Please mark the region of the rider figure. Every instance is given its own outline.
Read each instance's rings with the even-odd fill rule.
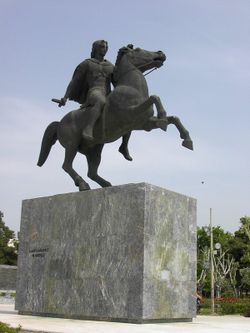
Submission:
[[[86,108],[88,112],[88,116],[87,123],[84,128],[82,134],[83,138],[90,140],[93,140],[93,129],[96,122],[100,116],[106,101],[106,97],[111,91],[112,73],[113,75],[114,66],[108,60],[104,59],[108,49],[108,43],[103,40],[98,40],[93,43],[92,47],[91,58],[85,60],[78,65],[75,70],[72,78],[66,90],[64,97],[60,99],[59,107],[64,106],[66,103],[67,99],[75,101],[81,104],[81,108]],[[127,146],[130,134],[123,136],[123,142],[119,149],[119,150],[127,160],[132,160],[129,154]]]

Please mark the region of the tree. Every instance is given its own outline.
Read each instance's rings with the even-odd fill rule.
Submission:
[[[240,273],[241,270],[245,268],[250,267],[250,237],[249,239],[250,233],[250,217],[245,216],[240,218],[240,228],[234,233],[234,237],[233,238],[229,243],[230,248],[229,249],[229,253],[233,256],[235,260],[239,265],[238,269],[236,273],[236,278],[237,284],[236,284],[239,294],[242,287],[242,276]]]
[[[215,253],[213,254],[214,272],[214,280],[216,287],[216,297],[219,298],[221,297],[221,291],[227,287],[225,286],[228,286],[227,280],[229,275],[232,287],[234,287],[233,283],[234,283],[233,277],[234,277],[233,273],[234,271],[235,264],[234,258],[230,257],[227,253],[227,251],[222,251],[224,250],[220,249],[219,254]]]
[[[246,268],[244,268],[240,270],[240,274],[242,278],[241,281],[243,289],[247,291],[247,292],[250,291],[250,268],[248,267]]]
[[[206,226],[197,229],[197,286],[200,292],[205,291],[203,292],[210,293],[210,273],[209,275],[210,267],[210,228]],[[233,238],[232,234],[223,230],[220,226],[215,226],[217,227],[213,227],[213,233],[214,243],[220,243],[223,249],[223,253],[227,252],[229,248],[229,241]],[[221,281],[225,279],[221,264],[223,263],[217,263],[219,264],[214,266],[222,269],[215,274],[215,278],[219,278],[215,282],[221,286],[223,282]]]
[[[250,241],[250,217],[245,216],[241,218],[240,217],[241,228],[240,226],[239,232],[246,235]]]
[[[220,243],[222,248],[226,251],[229,249],[229,242],[233,239],[233,235],[229,232],[225,232],[220,226],[215,226],[217,227],[213,227],[213,236],[214,244],[216,243]],[[197,229],[197,243],[198,253],[200,252],[199,251],[204,249],[205,247],[210,248],[210,227],[206,226]]]
[[[206,283],[207,277],[208,272],[210,268],[209,261],[210,263],[210,251],[207,246],[205,248],[200,250],[197,260],[197,289],[200,294],[202,294],[203,289]]]
[[[3,220],[4,215],[0,210],[0,264],[12,265],[16,265],[17,263],[17,242],[15,238],[15,233],[6,226]]]
[[[248,270],[243,270],[250,267],[250,217],[245,216],[245,217],[240,218],[240,229],[233,234],[226,232],[219,226],[213,227],[213,234],[214,244],[220,243],[221,247],[219,251],[214,250],[213,256],[214,270],[214,278],[217,298],[222,293],[234,292],[235,296],[240,294],[240,288],[242,287],[246,291],[248,291],[248,282],[249,274]],[[210,228],[206,226],[197,229],[197,286],[200,292],[210,294]]]

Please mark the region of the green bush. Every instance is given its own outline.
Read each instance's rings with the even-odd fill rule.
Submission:
[[[17,327],[19,328],[14,328],[7,324],[0,322],[0,333],[16,333],[20,332],[21,328],[21,326]]]
[[[230,314],[242,314],[246,312],[249,308],[250,305],[246,303],[234,303],[236,304],[230,303],[222,303],[218,312],[223,315]]]
[[[248,298],[242,298],[244,299],[238,298],[222,298],[216,300],[216,304],[218,308],[218,313],[223,315],[228,314],[244,314],[250,307],[250,299]]]
[[[207,298],[203,298],[202,303],[201,304],[202,308],[206,309],[210,309],[211,307],[211,300]]]
[[[0,292],[0,297],[10,297],[15,298],[16,297],[16,293],[14,292],[8,293],[10,292]]]
[[[246,317],[250,317],[250,308],[249,306],[248,310],[245,311],[243,315]]]
[[[245,316],[248,317],[250,316],[250,298],[222,298],[220,299],[216,299],[215,302],[215,313],[219,315],[234,314],[240,314]],[[202,315],[206,315],[211,314],[211,300],[206,298],[202,300],[202,305],[200,314]]]

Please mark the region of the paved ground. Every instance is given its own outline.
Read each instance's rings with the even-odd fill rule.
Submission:
[[[52,318],[18,315],[14,308],[14,304],[0,304],[0,321],[7,323],[15,327],[21,325],[24,332],[40,332],[63,333],[162,333],[221,333],[250,333],[250,318],[246,318],[238,315],[232,316],[199,316],[189,323],[172,323],[150,324],[131,324],[123,323],[87,321]]]

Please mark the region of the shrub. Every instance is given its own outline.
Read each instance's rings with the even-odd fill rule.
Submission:
[[[249,304],[239,303],[234,304],[232,303],[222,303],[219,311],[222,315],[231,314],[242,314],[246,312],[249,308]]]
[[[243,315],[246,317],[250,317],[250,306],[244,313]]]
[[[14,328],[7,324],[0,322],[0,333],[16,333],[20,332],[21,328],[21,326],[17,327],[19,328]]]
[[[250,299],[248,298],[239,298],[231,297],[229,298],[224,298],[216,299],[215,302],[215,313],[220,315],[233,314],[241,314],[247,317],[250,317]],[[211,300],[209,299],[203,299],[202,303],[201,312],[204,315],[211,314]]]
[[[218,306],[218,313],[223,315],[228,314],[242,314],[246,313],[246,311],[250,309],[250,300],[247,298],[243,299],[237,298],[232,298],[224,298],[218,299],[217,298],[216,303]]]

